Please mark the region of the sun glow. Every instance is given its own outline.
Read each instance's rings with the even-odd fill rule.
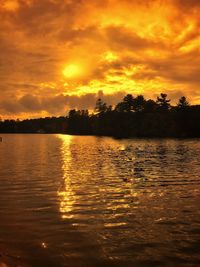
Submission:
[[[80,76],[82,73],[82,71],[79,65],[75,64],[70,64],[66,66],[65,66],[62,72],[65,77],[68,78],[72,78]]]

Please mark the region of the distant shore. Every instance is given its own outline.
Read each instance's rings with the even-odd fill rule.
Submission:
[[[8,120],[0,121],[0,133],[45,134],[59,134],[82,135],[104,136],[108,136],[116,138],[200,138],[200,105],[189,105],[185,97],[181,97],[177,105],[175,106],[171,106],[166,94],[161,94],[156,101],[150,99],[146,100],[143,96],[138,96],[135,98],[130,94],[125,96],[122,102],[118,103],[115,107],[109,106],[100,99],[98,99],[93,113],[89,114],[88,110],[78,110],[74,109],[69,111],[68,116],[56,117],[49,117],[36,119],[16,120]]]
[[[75,134],[58,132],[56,133],[36,133],[32,132],[28,133],[20,133],[22,132],[14,133],[1,133],[0,131],[0,135],[36,135],[53,135],[57,134],[75,136],[83,136],[88,137],[90,136],[102,138],[113,138],[118,140],[123,139],[134,139],[138,140],[147,139],[160,139],[167,140],[165,139],[185,140],[200,139],[200,136],[189,136],[191,137],[183,136],[178,137],[176,136],[139,136],[119,136],[103,135],[85,134]],[[5,139],[2,139],[2,143],[3,141]]]

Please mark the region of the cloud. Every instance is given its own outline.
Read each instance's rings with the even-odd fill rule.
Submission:
[[[189,96],[192,103],[198,103],[200,80],[199,76],[200,66],[200,24],[199,19],[200,3],[196,0],[149,0],[145,1],[137,0],[130,1],[126,0],[96,0],[92,1],[82,0],[73,1],[69,0],[2,0],[0,4],[0,14],[1,18],[0,31],[0,90],[1,116],[8,114],[20,114],[24,117],[31,117],[33,113],[43,117],[45,111],[49,114],[56,114],[63,113],[67,102],[69,107],[91,107],[99,90],[103,90],[110,102],[114,101],[120,92],[129,92],[135,94],[141,93],[150,97],[168,88],[172,88],[170,92],[180,92]],[[63,77],[63,68],[71,64],[77,64],[81,70],[81,75],[71,78]]]
[[[124,50],[133,50],[135,51],[147,49],[151,47],[151,48],[156,46],[156,42],[147,39],[139,36],[137,33],[131,31],[131,29],[127,29],[127,28],[120,25],[121,26],[113,26],[113,25],[106,28],[106,33],[107,41],[111,49],[119,51]]]
[[[0,111],[2,114],[17,115],[23,114],[27,112],[31,117],[41,112],[45,112],[46,115],[66,115],[68,110],[76,108],[77,109],[88,109],[92,111],[95,106],[96,100],[100,97],[108,104],[114,105],[122,99],[126,93],[124,92],[118,92],[112,95],[104,94],[103,91],[99,91],[97,94],[93,93],[90,93],[79,96],[75,95],[65,95],[61,94],[53,97],[40,97],[33,95],[27,94],[19,98],[15,98],[0,102]]]

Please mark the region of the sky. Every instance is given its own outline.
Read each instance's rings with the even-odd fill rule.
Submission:
[[[200,10],[200,0],[194,0],[0,0],[0,118],[27,118],[66,115],[68,110],[74,108],[92,110],[98,97],[100,97],[109,104],[117,104],[128,92],[134,96],[142,94],[147,98],[155,99],[162,92],[166,92],[174,105],[182,95],[186,96],[191,104],[200,104],[200,22],[199,18]]]

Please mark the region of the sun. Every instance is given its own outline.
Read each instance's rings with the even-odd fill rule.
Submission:
[[[81,69],[79,65],[75,64],[70,64],[66,66],[65,66],[62,72],[63,74],[66,78],[73,78],[81,75]]]

